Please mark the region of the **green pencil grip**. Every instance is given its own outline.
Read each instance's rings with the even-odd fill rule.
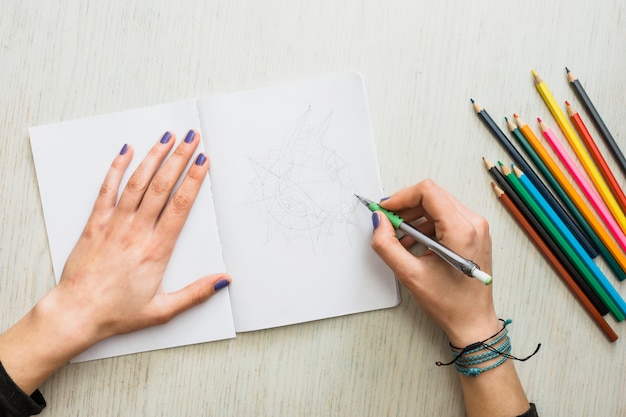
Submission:
[[[392,212],[383,208],[377,203],[371,202],[368,207],[372,212],[376,211],[380,211],[383,212],[395,228],[397,229],[401,226],[399,225],[404,222],[404,219]]]

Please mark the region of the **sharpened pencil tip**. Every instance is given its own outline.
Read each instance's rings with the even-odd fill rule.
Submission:
[[[542,123],[542,119],[539,117],[537,117],[537,119],[538,123]]]
[[[517,119],[518,118],[519,118],[518,114],[514,113],[513,116],[513,117]]]
[[[571,106],[571,105],[568,100],[565,100],[566,107],[567,106]]]
[[[470,98],[471,103],[474,104],[475,102],[476,101],[472,98]]]
[[[566,73],[570,73],[570,71],[568,67],[565,67],[566,71]]]

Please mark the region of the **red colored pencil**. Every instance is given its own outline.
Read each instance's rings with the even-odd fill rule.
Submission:
[[[612,342],[617,340],[618,336],[596,309],[568,272],[544,242],[506,193],[494,183],[492,181],[492,186],[498,199],[505,207],[522,228],[544,256],[561,277],[569,288],[583,305],[592,318],[601,329],[607,338]]]
[[[574,110],[568,101],[566,101],[566,109],[571,121],[585,144],[589,152],[605,179],[614,196],[621,206],[622,208],[626,209],[626,197],[599,150],[578,112]]]

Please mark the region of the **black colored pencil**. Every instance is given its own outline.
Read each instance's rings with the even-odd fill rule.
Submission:
[[[501,171],[487,159],[483,158],[484,165],[498,186],[502,189],[532,227],[576,283],[596,309],[603,316],[608,314],[608,309],[596,294],[565,254],[561,248],[540,223],[528,208],[522,201],[514,190],[509,184]]]
[[[589,114],[592,121],[599,131],[604,139],[606,144],[617,161],[623,173],[626,175],[626,157],[624,156],[597,110],[588,96],[582,85],[575,75],[566,67],[567,77],[570,85],[581,102]]]
[[[507,152],[516,164],[525,174],[562,220],[588,254],[593,258],[598,257],[598,252],[589,239],[577,223],[576,223],[526,161],[524,158],[483,107],[471,99],[475,111],[478,116],[499,143]]]

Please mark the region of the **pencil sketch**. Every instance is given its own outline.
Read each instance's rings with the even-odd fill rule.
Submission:
[[[254,192],[246,204],[258,211],[260,221],[267,222],[267,241],[280,237],[288,241],[296,239],[307,239],[315,246],[322,237],[328,237],[335,233],[338,225],[347,230],[354,225],[350,214],[357,203],[353,195],[354,189],[348,165],[337,152],[324,142],[332,123],[334,113],[330,112],[318,122],[310,105],[288,134],[280,149],[269,149],[263,158],[250,159],[256,175],[251,182]]]

